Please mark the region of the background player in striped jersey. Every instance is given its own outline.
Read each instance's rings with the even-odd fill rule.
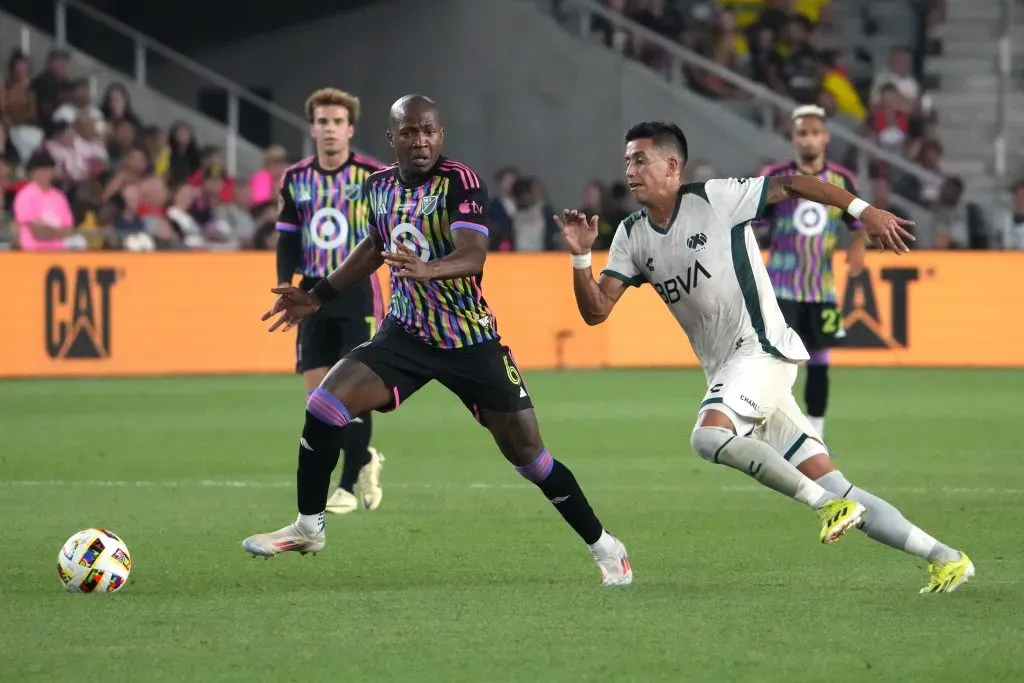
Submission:
[[[781,310],[788,325],[797,332],[809,353],[804,394],[806,414],[819,435],[823,436],[829,389],[829,350],[845,336],[841,304],[838,300],[831,258],[844,228],[855,232],[847,254],[850,274],[856,275],[863,269],[867,238],[859,221],[840,209],[797,197],[766,207],[765,217],[770,229],[770,255],[768,271]],[[791,136],[796,158],[766,167],[760,175],[768,177],[807,175],[846,189],[853,195],[857,194],[854,174],[844,167],[827,160],[826,149],[830,138],[823,109],[812,104],[793,110]]]
[[[371,174],[381,168],[381,163],[350,151],[350,144],[360,112],[360,102],[355,96],[330,87],[316,91],[306,100],[305,111],[316,146],[316,154],[285,170],[279,198],[277,273],[279,286],[290,286],[297,271],[302,277],[299,287],[307,292],[338,267],[367,235],[370,207],[362,187]],[[296,340],[296,371],[302,375],[307,395],[317,388],[328,372],[347,352],[373,337],[384,308],[375,273],[355,283],[345,293],[300,323]],[[344,432],[342,444],[345,456],[339,486],[326,505],[329,512],[348,513],[359,507],[354,488],[358,482],[363,506],[371,511],[379,506],[383,494],[379,480],[384,456],[371,447],[371,412],[355,416]]]
[[[370,233],[342,265],[308,292],[291,286],[273,289],[280,296],[264,319],[281,314],[270,329],[287,328],[331,302],[386,262],[390,267],[392,292],[389,314],[378,333],[336,365],[309,398],[299,451],[298,520],[282,529],[246,538],[242,546],[252,554],[270,557],[284,551],[315,552],[325,547],[324,514],[330,474],[337,460],[338,444],[353,417],[371,410],[390,411],[430,381],[437,380],[458,397],[482,425],[490,431],[503,455],[523,477],[537,485],[589,548],[606,585],[628,585],[633,578],[624,544],[604,530],[571,471],[552,457],[542,441],[531,398],[509,348],[501,343],[496,319],[483,297],[481,282],[488,241],[486,221],[487,191],[478,176],[467,166],[441,156],[445,132],[436,106],[428,97],[408,95],[395,102],[390,113],[388,138],[399,163],[371,176],[365,187],[371,211]]]

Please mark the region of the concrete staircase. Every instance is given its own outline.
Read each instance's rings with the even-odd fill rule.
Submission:
[[[931,92],[939,117],[938,131],[945,150],[943,166],[947,173],[959,175],[964,179],[969,193],[975,196],[998,196],[1003,189],[996,176],[994,142],[997,131],[999,92],[999,53],[998,38],[1003,32],[1003,0],[949,0],[947,22],[933,34],[942,42],[942,53],[929,58],[928,71],[939,79],[939,88]],[[1014,82],[1010,87],[1007,120],[1008,178],[1013,179],[1020,170],[1019,150],[1024,139],[1024,94]],[[1014,43],[1024,47],[1024,26],[1019,19],[1013,23]]]

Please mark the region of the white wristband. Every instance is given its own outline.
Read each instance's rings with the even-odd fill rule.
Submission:
[[[586,269],[591,267],[592,261],[592,254],[590,252],[580,255],[571,254],[572,265],[573,269]]]
[[[869,203],[859,198],[855,198],[849,205],[846,210],[849,215],[856,219],[860,218],[862,214],[870,205]]]

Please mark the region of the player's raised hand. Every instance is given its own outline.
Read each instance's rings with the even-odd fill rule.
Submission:
[[[262,315],[261,320],[266,321],[278,316],[269,328],[270,333],[282,327],[286,331],[296,325],[304,318],[316,312],[320,307],[320,301],[311,293],[290,285],[283,285],[270,290],[278,296],[271,308]]]
[[[910,250],[905,241],[914,241],[916,237],[905,228],[915,225],[913,221],[900,218],[889,212],[869,205],[861,214],[860,219],[866,233],[870,236],[885,250],[889,250],[899,254],[908,253]]]
[[[400,242],[395,242],[395,251],[383,251],[382,255],[385,261],[394,271],[395,275],[412,279],[417,282],[424,283],[431,279],[427,265],[416,253]]]
[[[580,255],[589,253],[597,238],[599,218],[596,214],[588,220],[587,216],[582,212],[574,210],[563,210],[561,215],[554,215],[554,219],[570,252],[575,255]]]

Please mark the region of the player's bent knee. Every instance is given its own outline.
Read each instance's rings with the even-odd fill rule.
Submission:
[[[704,459],[710,462],[717,462],[717,457],[720,452],[736,435],[731,431],[723,427],[711,426],[701,426],[694,430],[691,435],[690,444],[694,451]]]
[[[384,381],[369,367],[361,362],[349,359],[344,359],[329,371],[319,388],[338,398],[354,416],[390,405],[393,397],[392,392]]]
[[[311,392],[307,400],[306,409],[308,413],[323,423],[336,427],[345,427],[351,420],[351,415],[348,409],[340,399],[329,391],[321,387]]]

